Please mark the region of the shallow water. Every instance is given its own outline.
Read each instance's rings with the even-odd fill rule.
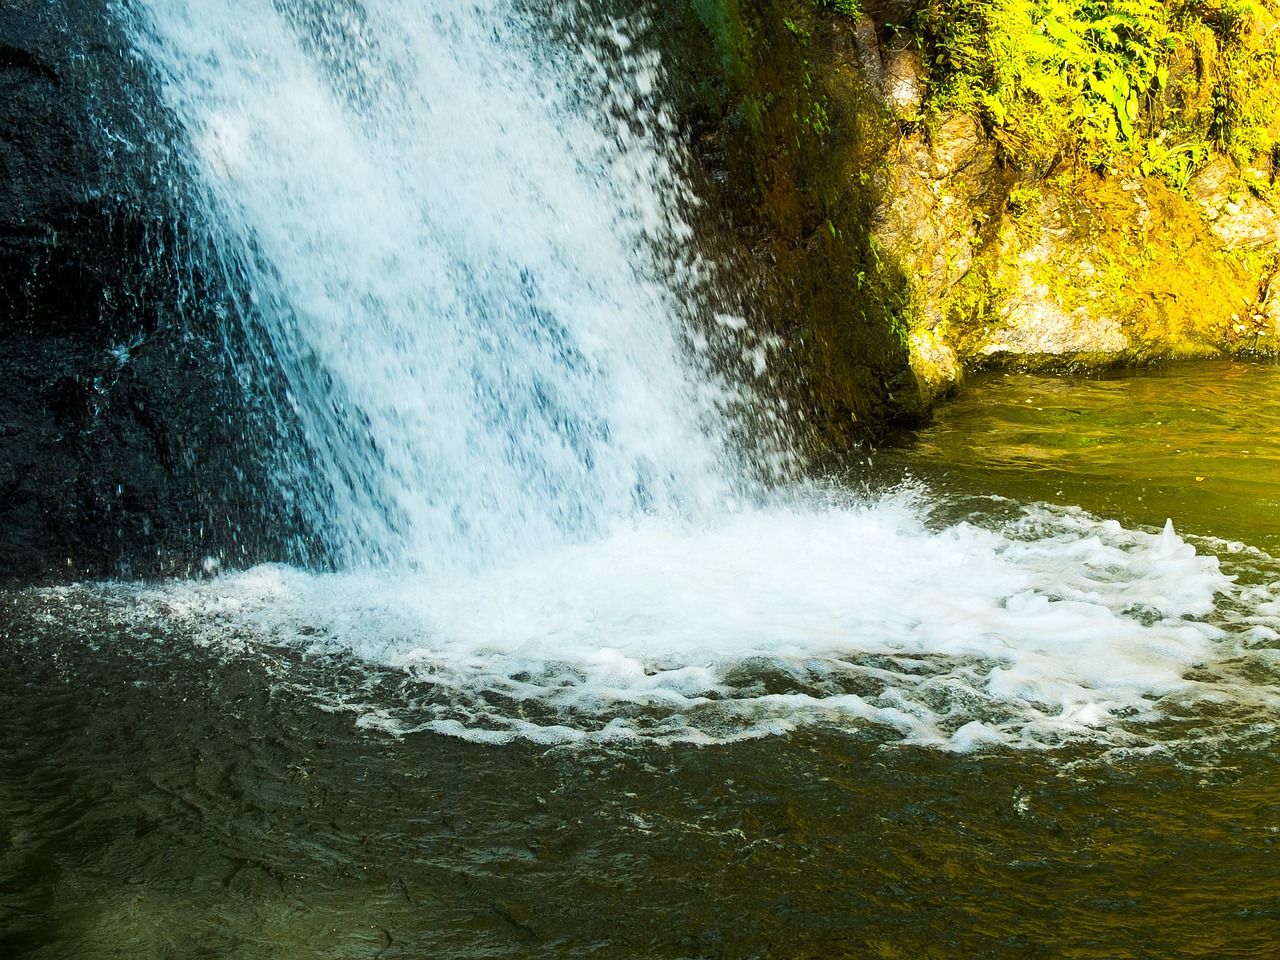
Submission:
[[[947,490],[998,493],[1023,501],[1038,500],[1080,506],[1128,525],[1160,526],[1171,517],[1181,532],[1241,541],[1280,556],[1280,367],[1266,364],[1216,361],[1178,365],[1133,376],[1059,378],[1015,373],[982,375],[966,387],[904,457],[918,476],[934,479]],[[899,459],[892,452],[884,457],[885,465]]]
[[[660,552],[620,541],[634,591],[602,625],[613,674],[593,676],[587,631],[569,615],[598,588],[580,576],[551,603],[520,604],[574,566],[564,555],[492,582],[470,607],[446,591],[395,604],[368,588],[272,567],[197,584],[87,586],[7,595],[0,613],[0,951],[22,957],[420,957],[424,956],[1266,958],[1280,939],[1280,767],[1276,754],[1280,566],[1268,553],[1280,477],[1264,468],[1276,447],[1280,369],[1208,365],[1109,381],[997,377],[946,409],[911,449],[884,452],[850,484],[912,474],[928,493],[894,494],[862,510],[828,493],[826,520],[879,540],[822,539],[823,513],[781,507],[700,536],[649,531]],[[774,573],[777,555],[804,570],[870,575],[869,555],[889,556],[881,603],[863,583],[833,607],[831,583],[752,581],[741,591],[705,571],[735,563]],[[1060,609],[1033,631],[1035,604],[1076,603],[1089,591],[1099,595],[1077,611],[1105,619],[1115,646],[1055,649]],[[1096,714],[1065,718],[993,683],[1021,664],[1039,684],[1092,692]],[[535,676],[529,665],[553,663],[503,639],[504,609],[555,632],[573,654],[562,674]],[[653,623],[684,609],[678,596],[655,614],[648,604],[697,573],[691,591],[754,607],[687,625]],[[677,673],[646,702],[618,661],[652,656]],[[964,645],[966,626],[1002,610],[1004,651],[984,658]],[[970,622],[927,613],[930,590],[954,604],[976,594]],[[454,602],[431,665],[421,615]],[[750,631],[760,615],[810,646],[797,652]],[[720,659],[670,659],[700,635]],[[819,708],[828,696],[861,698],[863,710]],[[594,736],[614,715],[626,719],[630,735]],[[1006,740],[956,737],[972,721]],[[1172,676],[1141,681],[1151,656]],[[967,639],[976,648],[996,636],[989,623]],[[1235,446],[1252,451],[1245,465],[1224,454]],[[1146,606],[1124,607],[1125,582]],[[949,621],[956,650],[937,646]],[[1031,581],[983,587],[1003,575]],[[813,632],[827,627],[825,660]]]

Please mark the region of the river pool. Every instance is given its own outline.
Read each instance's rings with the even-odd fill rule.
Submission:
[[[627,647],[627,623],[656,645],[693,641],[655,630],[641,614],[708,562],[730,563],[749,539],[767,555],[809,544],[824,558],[818,523],[755,526],[716,552],[680,543],[693,560],[639,565],[615,620],[568,624],[569,591],[552,613],[519,599],[541,584],[531,572],[487,592],[563,639],[567,666],[549,680],[556,656],[525,650],[518,670],[510,649],[465,642],[465,629],[491,629],[474,611],[444,623],[453,640],[423,641],[382,623],[389,601],[310,621],[265,619],[263,610],[315,602],[333,583],[298,587],[287,571],[251,572],[189,585],[89,585],[8,594],[0,610],[0,954],[30,958],[365,957],[1270,958],[1280,943],[1280,636],[1280,513],[1280,367],[1215,363],[1099,380],[1003,374],[975,380],[913,442],[854,465],[843,484],[887,499],[895,539],[846,545],[845,553],[876,552],[905,538],[922,546],[903,563],[954,550],[953,562],[927,574],[953,606],[982,587],[947,571],[1003,558],[1030,581],[977,611],[979,640],[1010,645],[976,654],[926,611],[930,584],[891,569],[876,589],[900,594],[858,599],[859,621],[814,594],[771,628],[792,645],[724,641],[703,663]],[[1082,643],[1057,649],[1055,603],[1083,611],[1138,651],[1114,670],[1148,662],[1175,675],[1158,683],[1130,677],[1107,688],[1111,654]],[[1100,557],[1113,568],[1058,595],[1044,580]],[[588,649],[593,635],[619,657],[647,664],[639,679],[600,668]],[[712,597],[747,609],[766,584]],[[997,688],[1020,670],[1042,693]],[[890,611],[920,607],[910,631]]]

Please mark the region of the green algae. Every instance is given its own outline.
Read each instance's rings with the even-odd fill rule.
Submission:
[[[748,46],[738,0],[689,0],[689,5],[711,39],[719,59],[719,63],[726,79],[736,83],[741,82],[745,72]]]

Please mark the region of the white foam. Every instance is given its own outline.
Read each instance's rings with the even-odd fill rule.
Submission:
[[[658,520],[630,525],[597,543],[560,549],[499,570],[450,576],[316,575],[275,565],[209,581],[172,584],[136,594],[137,613],[209,642],[292,647],[318,658],[339,654],[400,675],[408,684],[403,701],[360,706],[366,724],[399,731],[423,729],[488,741],[521,737],[544,743],[643,737],[711,742],[775,733],[813,722],[871,728],[912,742],[960,751],[1001,744],[1043,747],[1074,736],[1109,737],[1122,725],[1158,717],[1161,698],[1198,695],[1188,671],[1221,659],[1224,631],[1217,600],[1237,590],[1214,556],[1201,556],[1168,526],[1160,535],[1135,532],[1073,512],[1029,510],[1024,520],[994,530],[967,523],[931,530],[924,507],[901,495],[862,505],[777,507],[743,512],[707,529]],[[1241,629],[1273,630],[1278,624],[1253,608]]]

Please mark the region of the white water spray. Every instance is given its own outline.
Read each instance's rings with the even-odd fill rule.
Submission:
[[[315,519],[340,563],[404,564],[419,569],[479,567],[604,532],[623,518],[719,511],[731,496],[723,434],[706,377],[692,376],[686,358],[686,294],[701,282],[699,262],[675,256],[691,233],[680,212],[691,200],[678,175],[676,153],[659,147],[671,123],[652,103],[659,63],[632,43],[624,24],[562,10],[560,27],[583,41],[575,56],[537,37],[539,27],[507,0],[224,0],[129,0],[126,19],[189,143],[189,163],[207,194],[226,257],[240,264],[305,436],[324,505]]]
[[[123,589],[126,618],[144,632],[303,654],[306,663],[349,657],[402,678],[395,703],[315,684],[315,695],[390,730],[429,729],[483,740],[680,739],[715,741],[786,730],[804,721],[870,724],[917,743],[968,750],[989,743],[1041,746],[1075,735],[1122,736],[1124,718],[1152,719],[1163,699],[1200,696],[1187,673],[1210,660],[1226,629],[1280,636],[1270,593],[1237,623],[1211,622],[1231,579],[1174,534],[1133,533],[1074,513],[1031,512],[1015,525],[930,527],[927,506],[900,496],[869,503],[793,495],[790,506],[744,503],[719,387],[698,362],[688,303],[709,283],[682,213],[691,203],[667,119],[654,99],[661,67],[630,25],[587,15],[587,1],[562,9],[554,31],[579,42],[560,44],[506,0],[120,0],[121,13],[179,125],[226,262],[238,264],[254,305],[245,322],[267,332],[264,356],[279,365],[321,494],[312,516],[347,574],[320,576],[273,566],[204,582]],[[722,312],[707,326],[738,337],[744,321]]]

